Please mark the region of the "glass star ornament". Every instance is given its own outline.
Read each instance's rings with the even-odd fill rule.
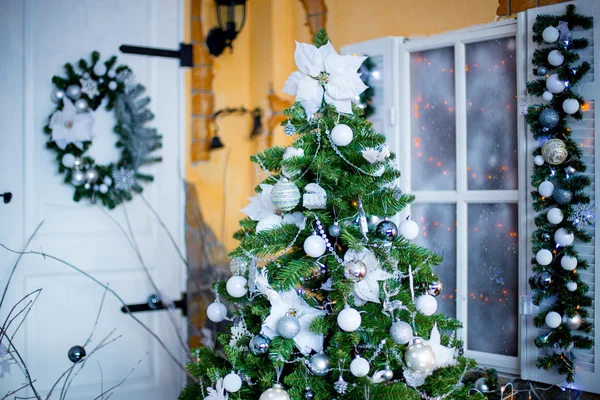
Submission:
[[[284,85],[283,92],[295,96],[297,101],[301,103],[310,119],[321,106],[322,100],[336,107],[338,112],[352,114],[352,103],[367,87],[360,78],[360,73],[356,72],[367,57],[349,56],[340,56],[335,50],[330,42],[318,48],[313,45],[296,42],[296,48],[294,56],[296,64],[299,70],[291,74]]]
[[[94,80],[90,78],[85,78],[87,79],[80,79],[81,88],[81,92],[86,95],[91,99],[100,94],[99,90],[98,89],[98,83]]]
[[[112,174],[112,178],[114,182],[115,189],[123,191],[130,191],[136,184],[135,171],[128,169],[122,166],[119,170],[115,170]]]
[[[69,144],[73,144],[81,150],[83,150],[83,142],[91,141],[94,136],[92,129],[94,119],[91,113],[77,113],[76,109],[72,102],[68,97],[63,97],[63,109],[55,112],[51,117],[49,126],[52,131],[52,139],[61,150],[64,150]]]
[[[367,249],[364,249],[359,252],[352,249],[349,249],[344,256],[344,261],[347,262],[357,259],[363,262],[367,268],[367,273],[363,279],[355,283],[353,293],[355,300],[355,305],[360,306],[365,304],[368,302],[380,303],[379,294],[380,294],[379,281],[383,281],[391,278],[394,276],[382,269],[378,259],[373,252]]]

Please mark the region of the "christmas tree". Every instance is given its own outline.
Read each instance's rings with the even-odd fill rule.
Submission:
[[[296,96],[297,102],[286,111],[285,133],[296,137],[291,146],[270,148],[251,158],[269,176],[256,188],[257,194],[243,211],[248,215],[235,235],[241,244],[230,253],[232,278],[213,285],[218,299],[207,308],[208,318],[214,322],[231,321],[227,331],[218,336],[219,349],[199,348],[188,370],[200,381],[185,389],[179,398],[216,400],[233,399],[288,400],[375,399],[380,400],[445,398],[454,399],[467,398],[469,388],[461,382],[466,373],[475,363],[458,355],[461,343],[452,336],[461,323],[436,312],[441,285],[433,270],[441,260],[439,256],[411,242],[419,233],[418,225],[409,218],[397,226],[390,220],[414,200],[412,195],[402,193],[395,185],[400,174],[395,165],[395,155],[385,146],[385,137],[375,131],[353,102],[366,88],[357,72],[365,57],[339,56],[322,30],[315,36],[314,45],[297,43],[295,58],[299,71],[292,73],[283,91]],[[377,224],[369,225],[372,215],[384,218]],[[231,304],[233,316],[227,318],[228,310],[221,301]]]

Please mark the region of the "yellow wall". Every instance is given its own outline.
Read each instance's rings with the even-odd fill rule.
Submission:
[[[307,43],[311,40],[308,28],[305,24],[304,10],[299,0],[248,0],[248,17],[244,29],[234,43],[234,53],[226,52],[215,60],[215,109],[226,107],[267,108],[266,96],[271,85],[277,92],[281,89],[288,75],[295,70],[293,55],[295,45],[294,40]],[[328,7],[328,32],[335,47],[384,36],[415,36],[428,35],[494,21],[499,0],[325,0]],[[246,198],[253,195],[253,189],[258,181],[256,170],[249,160],[250,155],[262,149],[266,144],[265,136],[250,142],[251,117],[232,116],[219,120],[220,135],[226,147],[212,152],[210,161],[197,164],[187,163],[187,180],[196,185],[204,217],[230,250],[237,244],[230,236],[237,230],[238,222],[244,215],[238,211],[248,203]],[[206,31],[215,26],[214,1],[205,0],[203,7],[204,27]],[[273,144],[284,145],[289,140],[279,130],[275,135]]]

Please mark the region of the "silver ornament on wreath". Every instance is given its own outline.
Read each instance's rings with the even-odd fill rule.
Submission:
[[[306,387],[304,393],[304,399],[307,400],[314,400],[315,398],[315,394],[311,389],[310,387]]]
[[[414,338],[412,343],[406,350],[404,357],[405,364],[411,371],[425,373],[431,371],[435,365],[435,355],[431,346],[425,344],[422,338],[417,337]]]
[[[372,378],[372,382],[375,383],[380,383],[387,382],[392,380],[394,375],[392,370],[391,370],[389,366],[386,366],[383,370],[379,370],[374,373]]]
[[[311,183],[306,185],[305,190],[306,192],[303,196],[303,207],[310,210],[317,209],[325,209],[327,204],[327,194],[325,190],[316,183]]]
[[[562,140],[558,139],[551,139],[544,143],[541,150],[543,159],[547,163],[551,165],[557,165],[563,163],[568,157],[568,152],[565,144]]]
[[[482,393],[489,393],[490,391],[489,385],[488,385],[485,377],[481,377],[476,380],[474,384],[474,388],[477,390]]]
[[[542,271],[534,276],[534,282],[536,286],[540,289],[547,289],[551,286],[553,282],[553,278],[552,274],[548,271]]]
[[[261,333],[256,335],[250,340],[249,344],[249,348],[251,353],[257,356],[263,355],[268,353],[272,339]]]
[[[300,332],[301,328],[299,319],[292,315],[286,312],[286,315],[280,318],[278,322],[276,327],[278,335],[284,338],[289,339],[293,338]]]
[[[280,384],[276,383],[273,387],[267,390],[261,394],[259,400],[291,400],[287,392],[283,388]]]
[[[413,331],[411,325],[404,321],[398,320],[392,324],[390,328],[389,333],[393,340],[397,344],[408,344],[412,340],[413,336]]]
[[[572,201],[573,197],[573,192],[567,189],[559,188],[555,188],[553,192],[552,197],[558,204],[563,205],[569,204]]]
[[[441,292],[443,288],[443,284],[442,282],[438,280],[439,281],[432,282],[428,284],[427,293],[428,294],[432,296],[438,296]]]
[[[540,113],[539,118],[539,122],[542,126],[542,127],[550,129],[556,127],[560,122],[560,117],[557,111],[551,108],[546,108]]]
[[[386,219],[380,222],[376,227],[375,232],[378,238],[382,240],[388,241],[392,241],[398,234],[398,228],[394,222],[390,221]]]
[[[314,355],[309,360],[307,365],[311,373],[316,376],[323,376],[327,375],[330,371],[331,367],[331,362],[329,356],[321,352]]]
[[[367,273],[367,268],[364,262],[358,259],[353,259],[344,263],[344,276],[348,279],[354,282],[358,282],[363,280]]]
[[[274,185],[271,191],[270,198],[272,204],[282,211],[290,211],[296,207],[299,203],[301,195],[297,186],[286,178],[282,178],[279,182]]]
[[[565,323],[569,329],[574,330],[576,330],[580,328],[583,322],[583,320],[580,314],[578,313],[574,313],[576,314],[571,317],[569,317],[565,314],[563,317],[563,323]]]

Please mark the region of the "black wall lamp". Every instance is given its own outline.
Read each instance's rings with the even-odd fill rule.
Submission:
[[[232,50],[232,43],[243,28],[246,17],[246,4],[247,0],[215,0],[218,26],[210,30],[207,36],[206,41],[207,46],[211,54],[218,57],[228,47]]]

